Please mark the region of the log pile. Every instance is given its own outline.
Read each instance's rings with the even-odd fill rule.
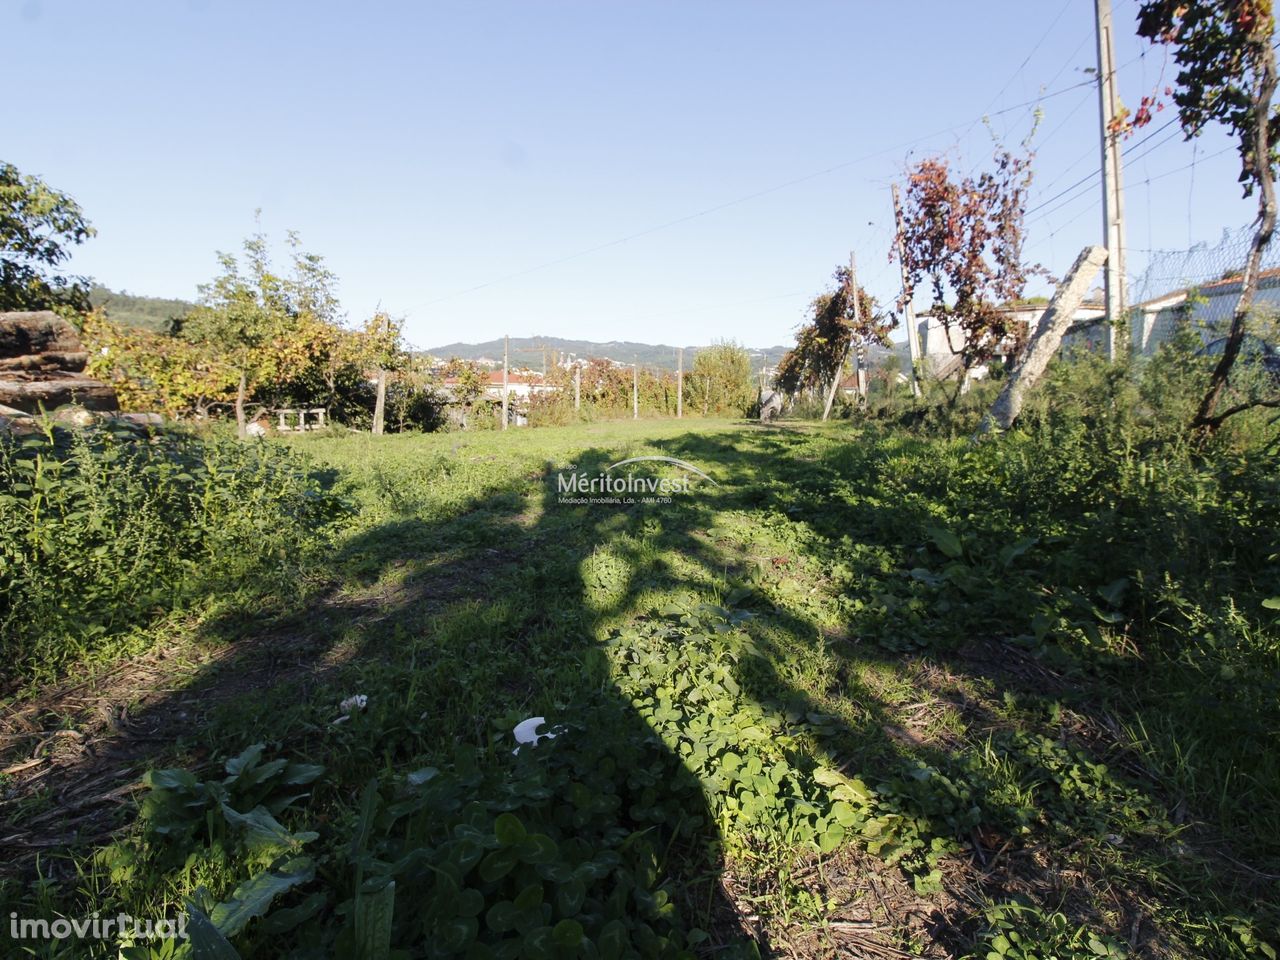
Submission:
[[[73,404],[86,410],[110,412],[118,410],[118,401],[113,386],[83,375],[89,358],[73,325],[50,311],[0,313],[0,405],[29,415]]]

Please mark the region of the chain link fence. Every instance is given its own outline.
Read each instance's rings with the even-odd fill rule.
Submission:
[[[1207,344],[1224,335],[1240,296],[1240,275],[1247,257],[1254,229],[1249,226],[1233,231],[1226,229],[1217,244],[1202,243],[1185,250],[1149,250],[1146,270],[1131,284],[1129,301],[1133,306],[1133,333],[1136,347],[1144,354],[1149,354],[1168,338],[1178,320],[1189,319]],[[1280,243],[1273,241],[1264,252],[1261,275],[1254,309],[1256,332],[1269,337],[1280,314]]]

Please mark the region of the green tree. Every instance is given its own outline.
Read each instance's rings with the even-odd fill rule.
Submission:
[[[452,357],[444,367],[444,376],[455,381],[446,388],[453,402],[460,404],[463,410],[462,425],[465,430],[470,424],[470,417],[476,403],[484,393],[489,382],[488,371],[473,361]]]
[[[238,430],[243,437],[246,425],[245,404],[252,394],[259,393],[268,401],[284,395],[288,385],[306,377],[309,370],[321,364],[338,348],[343,331],[338,327],[339,309],[333,290],[335,279],[319,256],[303,252],[297,235],[291,232],[287,238],[293,253],[291,275],[279,274],[271,263],[265,236],[260,231],[243,243],[244,264],[233,254],[218,253],[222,274],[200,288],[200,302],[182,322],[179,335],[191,341],[212,346],[222,354],[237,376],[235,409]]]
[[[706,413],[745,415],[755,399],[750,356],[745,348],[731,340],[716,342],[696,354],[688,384],[690,397],[696,410],[699,406]]]
[[[1274,233],[1277,214],[1275,191],[1276,144],[1280,134],[1280,116],[1273,104],[1277,86],[1277,61],[1272,44],[1275,20],[1270,0],[1146,0],[1138,10],[1138,34],[1152,42],[1172,47],[1178,72],[1172,94],[1186,138],[1195,137],[1210,121],[1222,124],[1239,142],[1241,180],[1246,198],[1257,189],[1259,208],[1257,224],[1241,280],[1241,293],[1232,317],[1226,344],[1193,421],[1193,427],[1212,432],[1229,416],[1255,405],[1280,406],[1280,399],[1247,402],[1218,413],[1218,405],[1244,340],[1247,322],[1255,298],[1262,256]],[[1131,123],[1135,128],[1150,122],[1154,97],[1147,97]]]
[[[212,404],[226,402],[233,397],[236,375],[219,351],[210,346],[167,334],[115,323],[100,310],[94,310],[81,317],[83,340],[89,354],[88,375],[113,384],[123,411],[162,412],[172,417],[192,415],[203,419]]]
[[[12,164],[0,162],[0,310],[33,310],[66,307],[79,311],[89,310],[89,284],[86,278],[62,275],[55,271],[71,256],[71,249],[96,234],[78,204],[69,196],[50,187],[34,175],[25,176]]]

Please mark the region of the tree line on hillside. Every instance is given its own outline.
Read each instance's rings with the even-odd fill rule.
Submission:
[[[576,359],[607,358],[626,363],[637,363],[641,368],[676,372],[682,363],[687,372],[698,352],[707,346],[687,346],[680,348],[671,345],[618,341],[590,341],[551,336],[512,337],[480,342],[458,342],[427,348],[426,352],[437,357],[453,357],[483,361],[501,357],[506,353],[512,366],[550,372],[551,367]],[[775,360],[785,352],[786,346],[775,345],[767,347],[748,349],[754,368]]]
[[[320,255],[306,250],[296,232],[287,235],[288,262],[275,264],[268,239],[260,230],[245,240],[239,253],[218,253],[218,275],[200,287],[196,304],[129,297],[59,271],[74,247],[95,233],[73,198],[6,163],[0,167],[0,227],[4,232],[0,270],[0,309],[9,310],[55,309],[77,324],[89,353],[88,374],[113,385],[124,410],[160,412],[172,418],[204,420],[233,413],[242,436],[251,422],[272,410],[324,408],[333,422],[359,428],[438,429],[453,424],[473,428],[496,427],[500,400],[491,395],[488,367],[455,357],[442,364],[408,350],[399,321],[381,310],[357,325],[349,323],[336,296],[337,279]],[[553,365],[545,381],[552,388],[508,405],[534,423],[562,423],[573,419],[627,416],[636,400],[643,415],[675,415],[678,403],[677,375],[594,359],[581,364],[575,393],[573,369]],[[723,343],[700,351],[685,379],[684,409],[692,415],[743,415],[754,401],[750,354],[737,344]]]
[[[188,300],[136,295],[121,291],[115,291],[97,282],[91,285],[88,295],[90,307],[107,313],[113,322],[128,327],[136,327],[156,332],[171,332],[174,323],[193,309],[196,305]]]

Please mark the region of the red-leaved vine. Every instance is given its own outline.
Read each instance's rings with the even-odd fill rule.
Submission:
[[[1001,147],[994,156],[994,168],[976,176],[954,177],[948,161],[940,156],[923,160],[909,171],[900,234],[902,254],[908,280],[906,295],[926,281],[933,294],[932,314],[940,320],[954,345],[953,329],[960,332],[961,345],[951,349],[960,356],[965,372],[992,359],[1003,348],[1019,349],[1026,332],[1009,311],[1000,307],[1021,298],[1030,275],[1048,275],[1041,267],[1023,263],[1023,223],[1032,175],[1030,150],[1018,156]]]

